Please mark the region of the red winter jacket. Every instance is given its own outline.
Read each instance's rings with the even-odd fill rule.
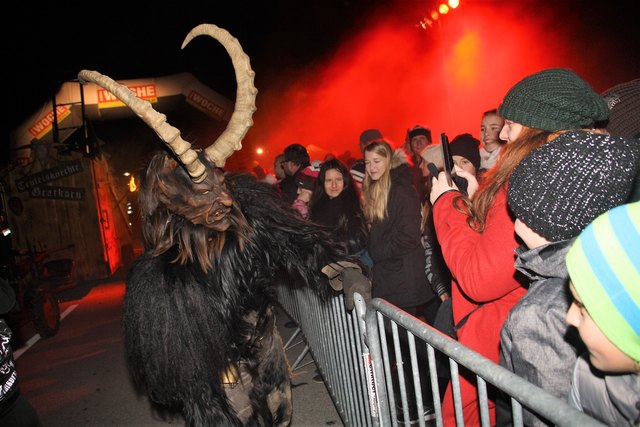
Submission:
[[[478,310],[471,314],[464,326],[458,332],[459,342],[497,363],[499,359],[500,330],[510,310],[525,293],[526,289],[515,278],[515,248],[520,246],[515,237],[514,223],[507,209],[507,193],[506,188],[499,192],[487,215],[485,229],[481,234],[473,230],[466,223],[467,216],[461,213],[452,206],[452,199],[459,193],[453,192],[443,194],[433,207],[435,228],[444,258],[453,276],[452,289],[452,304],[455,324],[480,304],[484,304]],[[462,392],[465,425],[480,425],[480,420],[477,405],[477,390],[475,384],[475,376],[470,376],[471,383],[461,377],[461,394]],[[444,425],[456,425],[450,386],[443,402]],[[490,413],[492,424],[495,423],[495,412],[490,401]]]

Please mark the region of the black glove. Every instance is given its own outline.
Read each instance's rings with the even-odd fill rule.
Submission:
[[[452,175],[452,180],[456,185],[460,191],[466,195],[467,194],[468,182],[465,178],[455,175],[453,177]]]

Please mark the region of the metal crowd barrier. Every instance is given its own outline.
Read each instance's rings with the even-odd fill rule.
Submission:
[[[427,421],[422,418],[418,421],[420,426],[443,426],[436,356],[448,359],[457,421],[457,427],[464,426],[460,396],[459,365],[476,375],[482,426],[490,426],[487,386],[500,390],[511,399],[513,426],[522,426],[522,407],[529,409],[558,426],[576,427],[603,426],[598,421],[573,408],[563,401],[521,378],[382,299],[373,299],[366,307],[361,295],[355,294],[355,310],[350,313],[345,310],[343,294],[332,297],[328,303],[322,303],[317,295],[307,289],[292,289],[278,287],[278,301],[289,316],[297,322],[307,346],[298,359],[296,365],[309,351],[323,376],[327,389],[345,426],[403,426],[397,418],[409,419],[409,404],[414,404],[418,413],[423,413],[421,375],[427,371],[433,400],[436,419]],[[400,411],[395,402],[401,402]]]
[[[294,370],[299,367],[302,360],[309,350],[325,381],[325,385],[344,424],[348,426],[372,426],[373,422],[369,409],[367,386],[366,365],[362,360],[362,356],[365,351],[360,337],[364,328],[364,322],[358,322],[355,309],[351,314],[345,310],[343,294],[333,297],[324,305],[317,295],[307,289],[292,289],[278,286],[278,299],[281,306],[297,324],[305,339],[306,345],[292,366]],[[284,347],[290,346],[297,333],[295,332]]]

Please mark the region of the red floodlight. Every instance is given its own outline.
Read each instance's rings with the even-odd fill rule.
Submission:
[[[444,3],[439,5],[438,10],[441,15],[447,14],[449,10],[449,8],[446,3],[445,5]]]
[[[434,21],[436,21],[439,17],[439,13],[435,10],[433,10],[430,15],[431,19]]]
[[[452,9],[454,9],[458,7],[460,3],[460,1],[458,0],[448,0],[448,6]]]

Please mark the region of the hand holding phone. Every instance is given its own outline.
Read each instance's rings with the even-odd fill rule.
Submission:
[[[439,174],[439,170],[437,166],[433,163],[431,162],[427,164],[427,167],[430,173],[431,177],[433,177],[437,178]]]
[[[452,177],[452,180],[456,187],[463,193],[467,194],[468,185],[468,181],[464,178],[456,175]]]

